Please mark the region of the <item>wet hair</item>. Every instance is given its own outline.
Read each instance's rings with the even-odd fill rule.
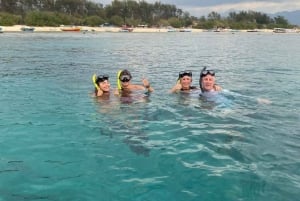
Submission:
[[[99,75],[98,77],[97,75],[96,81],[95,81],[98,86],[99,86],[99,83],[105,81],[105,80],[109,80],[109,76],[107,75]]]
[[[132,76],[130,72],[126,69],[125,69],[121,71],[119,78],[120,79],[124,76],[129,76],[131,80],[132,78]]]

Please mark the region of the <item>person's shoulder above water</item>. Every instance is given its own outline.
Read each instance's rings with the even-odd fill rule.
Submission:
[[[133,77],[132,76],[130,72],[126,69],[119,71],[117,75],[117,83],[118,87],[116,91],[115,92],[116,95],[120,94],[120,92],[130,92],[138,90],[144,90],[148,92],[153,92],[154,90],[151,86],[149,82],[146,78],[142,78],[142,84],[132,84],[131,81]]]
[[[171,88],[170,92],[173,93],[184,92],[188,93],[192,90],[196,90],[198,88],[194,86],[191,86],[192,82],[192,71],[188,70],[184,70],[179,72],[176,84]]]

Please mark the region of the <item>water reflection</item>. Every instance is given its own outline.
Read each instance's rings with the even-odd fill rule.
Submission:
[[[126,93],[119,97],[119,96],[95,98],[95,101],[98,106],[98,111],[102,117],[100,122],[102,126],[100,130],[101,134],[108,136],[112,138],[117,136],[123,138],[123,142],[129,146],[130,150],[138,155],[149,156],[150,150],[146,145],[148,137],[144,130],[144,122],[147,121],[147,110],[146,103],[150,101],[148,96],[144,94]]]

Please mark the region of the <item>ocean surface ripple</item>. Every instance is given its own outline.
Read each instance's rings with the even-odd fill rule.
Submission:
[[[0,134],[0,200],[175,200],[179,201],[218,200],[266,201],[298,200],[300,195],[300,130],[299,126],[300,114],[299,70],[300,60],[299,34],[239,33],[99,33],[5,33],[0,36],[0,76],[1,80],[0,97]],[[112,88],[116,88],[116,74],[118,70],[128,68],[133,73],[133,82],[141,84],[142,77],[147,77],[156,91],[147,97],[140,93],[131,99],[120,99],[114,96],[108,102],[89,96],[93,89],[91,78],[92,74],[109,74]],[[225,91],[208,99],[201,99],[198,92],[190,94],[170,94],[169,90],[176,82],[179,71],[186,69],[193,70],[193,84],[197,86],[200,71],[205,65],[216,70],[217,81]]]

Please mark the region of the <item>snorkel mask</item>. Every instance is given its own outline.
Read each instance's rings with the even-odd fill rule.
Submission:
[[[120,78],[119,78],[121,82],[129,82],[131,80],[131,76],[127,75],[121,75]]]
[[[183,78],[181,77],[187,76],[192,77],[192,71],[188,70],[184,70],[186,71],[180,71],[178,77],[178,79]]]
[[[206,70],[206,67],[204,67],[205,69],[201,71],[200,77],[203,77],[209,74],[213,76],[215,76],[215,72],[212,70]]]
[[[129,82],[130,81],[132,77],[130,72],[129,71],[125,69],[126,70],[122,70],[119,75],[119,80],[122,82]]]
[[[131,73],[126,69],[122,70],[120,70],[117,74],[117,85],[119,90],[123,89],[122,88],[122,86],[121,82],[129,82],[132,78]]]
[[[96,83],[99,84],[99,83],[109,79],[109,76],[107,75],[99,75],[96,80]]]
[[[107,75],[101,75],[97,76],[95,73],[92,77],[92,80],[94,85],[97,90],[101,89],[99,87],[99,83],[109,79],[109,76]]]

